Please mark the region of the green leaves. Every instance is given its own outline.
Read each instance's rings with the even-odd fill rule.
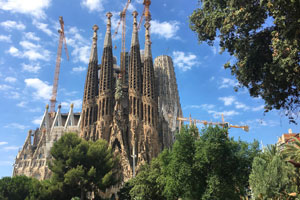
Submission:
[[[219,0],[199,0],[201,7],[196,9],[190,16],[190,28],[197,33],[199,42],[206,42],[211,46],[216,39],[220,39],[220,47],[231,55],[236,57],[237,62],[232,64],[226,63],[223,67],[231,69],[232,74],[235,75],[241,86],[249,89],[250,95],[254,97],[261,96],[265,101],[265,111],[276,109],[282,109],[287,111],[285,114],[292,118],[299,113],[300,103],[300,78],[299,80],[300,66],[300,5],[299,1],[278,0],[242,1],[231,0],[227,1]]]
[[[78,190],[85,194],[87,192],[95,192],[96,197],[99,190],[105,191],[105,189],[117,183],[118,181],[116,177],[118,161],[113,154],[106,141],[102,140],[97,140],[96,142],[83,140],[73,133],[68,133],[60,137],[62,138],[56,142],[51,150],[51,154],[54,159],[53,160],[49,167],[53,173],[52,179],[51,180],[54,185],[61,185],[61,190],[63,190],[65,196],[62,198],[72,198],[76,193],[79,197]]]
[[[255,158],[253,162],[252,169],[249,179],[251,189],[255,198],[264,199],[287,199],[289,193],[296,192],[292,190],[293,185],[291,177],[292,173],[294,170],[293,166],[284,160],[282,156],[278,150],[276,146],[272,145],[267,147],[261,155]]]
[[[131,187],[130,194],[132,199],[163,199],[172,200],[180,198],[185,199],[237,199],[246,194],[245,188],[248,186],[248,177],[250,173],[252,161],[259,151],[257,142],[250,144],[240,141],[235,141],[227,137],[227,130],[217,127],[208,127],[199,132],[196,127],[183,127],[180,133],[176,135],[176,140],[171,150],[165,150],[157,158],[153,159],[150,165],[145,165],[134,179],[129,182]]]

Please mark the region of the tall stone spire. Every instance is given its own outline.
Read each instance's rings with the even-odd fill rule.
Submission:
[[[140,95],[142,91],[142,82],[141,71],[142,65],[141,67],[140,47],[138,38],[137,21],[137,16],[138,14],[135,10],[132,15],[134,16],[133,30],[132,34],[131,49],[130,54],[129,73],[129,93],[133,91],[136,95],[140,96]]]
[[[93,40],[91,50],[91,52],[89,60],[88,70],[86,78],[84,92],[84,96],[83,103],[84,103],[90,99],[91,99],[95,98],[98,94],[98,64],[97,45],[97,30],[99,29],[97,25],[94,25],[93,28],[94,32],[93,36]]]
[[[97,127],[96,140],[100,137],[104,139],[109,140],[109,127],[112,120],[113,108],[113,92],[114,88],[113,79],[113,56],[112,49],[111,26],[111,19],[112,15],[109,11],[106,15],[108,19],[107,24],[107,28],[104,42],[104,46],[101,65],[100,68],[99,87],[98,108],[99,106],[98,113],[98,118]]]
[[[90,133],[94,128],[94,122],[98,121],[97,120],[97,117],[98,107],[96,103],[96,98],[98,95],[98,65],[97,44],[97,30],[99,29],[97,25],[94,25],[93,28],[94,33],[93,34],[93,39],[89,61],[87,74],[85,84],[83,100],[82,106],[81,121],[81,136],[89,140],[92,136],[93,137]]]
[[[130,120],[129,129],[129,146],[130,154],[136,153],[138,154],[141,150],[139,149],[140,145],[140,141],[142,137],[140,134],[142,131],[142,102],[141,96],[142,94],[142,76],[141,71],[142,67],[140,53],[140,47],[138,38],[137,21],[137,16],[138,14],[135,10],[132,14],[134,18],[133,24],[133,28],[130,53],[129,72],[128,88],[129,100],[129,122]],[[132,169],[136,169],[134,165],[140,161],[135,162],[131,158]]]
[[[145,47],[144,58],[143,81],[143,94],[142,98],[143,106],[143,110],[144,134],[146,139],[145,143],[147,144],[145,146],[150,150],[145,153],[144,157],[148,158],[150,161],[153,157],[157,156],[161,149],[161,144],[159,140],[158,130],[158,112],[157,93],[155,85],[155,80],[153,63],[151,47],[150,32],[150,18],[151,20],[149,9],[145,22]]]

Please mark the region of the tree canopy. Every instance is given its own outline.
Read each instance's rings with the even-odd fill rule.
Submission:
[[[53,157],[53,161],[48,165],[52,172],[51,182],[57,187],[57,190],[61,192],[59,195],[59,199],[70,199],[75,196],[79,196],[83,199],[85,199],[86,195],[93,192],[95,196],[99,196],[99,190],[105,193],[105,189],[117,183],[117,175],[118,159],[116,159],[111,149],[106,141],[100,139],[95,142],[85,140],[72,133],[67,133],[60,138],[53,146],[51,150],[51,156]]]
[[[187,128],[183,127],[180,133],[176,135],[176,140],[171,150],[165,150],[156,158],[151,161],[150,165],[145,165],[135,178],[128,183],[133,188],[127,187],[132,199],[141,199],[145,200],[156,199],[161,199],[174,200],[179,198],[186,199],[200,199],[204,200],[213,199],[240,199],[240,196],[246,195],[246,189],[248,186],[248,178],[251,171],[252,160],[259,152],[257,142],[251,143],[247,143],[239,140],[235,141],[231,138],[227,138],[227,130],[217,127],[209,127],[203,130],[199,133],[196,127]]]
[[[195,10],[190,17],[190,28],[197,33],[199,42],[207,42],[210,46],[215,41],[219,41],[220,47],[236,58],[236,63],[229,62],[224,65],[225,68],[229,68],[239,82],[239,86],[248,88],[251,96],[256,97],[260,96],[265,102],[265,112],[274,109],[284,109],[292,121],[299,109],[300,105],[300,47],[300,1],[296,0],[254,0],[244,1],[230,0],[226,1],[222,0],[199,0],[200,7]]]
[[[292,198],[290,194],[297,191],[297,184],[292,179],[299,179],[299,174],[295,174],[296,170],[293,165],[287,162],[284,158],[282,154],[275,145],[271,145],[264,149],[263,153],[253,159],[252,171],[249,178],[250,185],[253,195],[255,199],[288,199]]]

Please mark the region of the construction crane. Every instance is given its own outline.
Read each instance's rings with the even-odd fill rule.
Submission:
[[[233,125],[228,122],[226,122],[225,123],[224,118],[222,114],[222,122],[211,122],[204,120],[192,119],[191,116],[189,118],[177,117],[177,119],[180,123],[179,124],[180,127],[178,128],[181,129],[181,123],[185,121],[190,122],[190,125],[198,123],[206,125],[217,125],[221,126],[225,128],[240,128],[247,132],[249,131],[249,126],[246,125],[242,126],[237,125]]]
[[[151,14],[150,13],[149,8],[151,4],[151,0],[144,0],[143,4],[144,6],[143,12],[139,21],[138,27],[137,27],[139,31],[144,17],[146,18],[146,21],[150,22],[151,18]]]
[[[121,73],[123,81],[124,84],[125,80],[125,72],[126,74],[125,60],[126,48],[125,44],[126,26],[126,13],[130,3],[131,3],[131,0],[128,0],[125,6],[121,12],[120,15],[120,19],[117,25],[116,31],[114,33],[113,38],[118,34],[118,30],[121,23],[122,23],[122,35],[121,52]],[[115,48],[116,50],[116,45]]]
[[[61,29],[58,30],[59,36],[59,42],[57,54],[56,60],[56,64],[54,78],[53,86],[52,91],[52,95],[50,101],[50,113],[54,113],[55,111],[56,98],[57,96],[58,83],[60,68],[61,58],[62,50],[62,46],[64,42],[64,48],[66,53],[67,59],[68,61],[69,59],[69,57],[67,48],[66,41],[64,33],[64,23],[63,18],[61,15],[59,18]]]

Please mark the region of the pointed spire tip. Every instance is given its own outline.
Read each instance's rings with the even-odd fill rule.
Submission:
[[[96,31],[100,28],[95,24],[93,27],[94,32],[98,32]]]

